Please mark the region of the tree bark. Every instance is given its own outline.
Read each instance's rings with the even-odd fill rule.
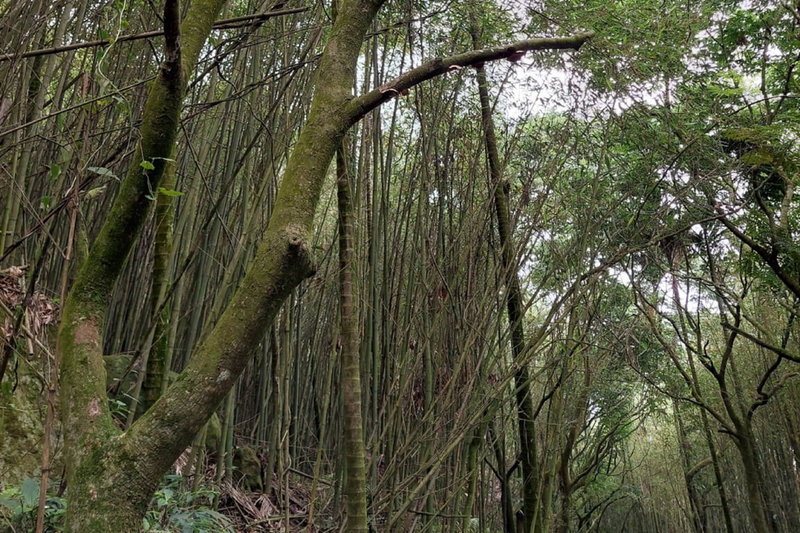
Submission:
[[[688,448],[690,444],[680,412],[680,407],[677,400],[673,399],[672,403],[674,423],[678,440],[679,452],[681,459],[684,481],[686,487],[689,503],[689,518],[695,533],[703,533],[705,530],[704,508],[701,501],[694,483],[694,475],[689,473],[692,469]]]
[[[141,519],[161,474],[139,476],[129,461],[128,449],[140,443],[123,440],[110,416],[105,387],[105,370],[101,347],[103,318],[115,283],[137,236],[152,207],[152,202],[146,197],[158,187],[175,142],[181,106],[186,83],[185,73],[192,71],[201,49],[222,6],[223,0],[200,0],[194,3],[180,30],[178,1],[167,2],[164,13],[166,42],[165,59],[148,97],[143,117],[137,154],[123,183],[110,213],[79,272],[63,308],[58,341],[62,362],[60,378],[62,418],[70,504],[66,520],[68,531],[137,531],[141,525]],[[124,477],[137,478],[125,484],[116,478],[121,472]]]
[[[739,428],[739,433],[733,438],[739,452],[744,470],[747,500],[754,532],[759,533],[774,533],[777,529],[771,518],[764,492],[763,476],[754,437],[748,423]]]
[[[342,110],[350,99],[358,54],[365,34],[381,1],[344,1],[317,71],[322,84],[318,84],[308,119],[287,166],[270,223],[242,286],[175,384],[126,432],[120,435],[111,419],[105,398],[105,374],[100,346],[103,313],[116,278],[152,205],[146,197],[157,188],[174,144],[184,85],[179,59],[169,47],[166,61],[148,99],[142,127],[141,155],[155,168],[143,173],[137,161],[127,176],[113,208],[67,300],[59,338],[64,361],[62,401],[70,492],[69,531],[139,531],[140,521],[159,480],[227,394],[291,289],[313,272],[309,243],[314,213],[327,168],[349,124]],[[193,66],[222,4],[220,0],[193,3],[183,27],[184,67]],[[173,15],[164,16],[167,24],[176,24],[177,3]],[[164,31],[169,37],[178,31]]]
[[[139,415],[147,411],[155,402],[165,388],[170,370],[167,366],[169,323],[169,310],[165,300],[166,292],[169,282],[169,266],[173,240],[174,201],[171,196],[159,193],[156,199],[155,217],[156,231],[154,249],[154,261],[150,295],[151,300],[150,315],[152,323],[147,344],[146,369],[142,391],[137,403]],[[175,186],[175,162],[169,162],[162,182],[165,189],[172,190]]]

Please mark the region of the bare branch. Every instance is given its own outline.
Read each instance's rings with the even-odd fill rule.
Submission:
[[[509,45],[470,51],[445,58],[435,58],[397,77],[383,85],[351,101],[346,110],[350,124],[354,124],[369,112],[394,97],[402,94],[413,86],[447,72],[467,67],[480,65],[486,62],[506,59],[513,62],[519,60],[525,52],[530,51],[568,49],[577,50],[594,35],[594,32],[585,32],[566,37],[538,38],[518,41]]]
[[[788,274],[779,262],[777,252],[773,249],[769,249],[759,244],[753,239],[747,235],[734,224],[725,215],[720,215],[718,218],[722,224],[742,242],[759,255],[775,274],[796,297],[800,297],[800,284]]]
[[[724,323],[723,327],[732,331],[740,335],[745,338],[785,359],[792,361],[796,363],[800,363],[800,356],[797,355],[783,348],[771,344],[744,330],[729,323]]]
[[[0,62],[54,54],[75,50],[97,47],[108,46],[113,43],[110,38],[76,43],[67,45],[12,54],[6,54],[0,55]],[[242,16],[223,20],[213,24],[213,30],[229,29],[258,23],[274,17],[304,12],[308,10],[308,7],[297,8],[269,11],[262,13]],[[166,33],[162,30],[157,30],[122,36],[114,40],[114,43],[147,39],[160,36]],[[165,25],[168,23],[165,18]]]

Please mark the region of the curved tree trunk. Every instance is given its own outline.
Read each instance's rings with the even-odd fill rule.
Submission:
[[[71,531],[137,531],[141,526],[141,518],[161,475],[127,475],[137,479],[130,483],[121,482],[116,474],[138,469],[129,463],[128,449],[131,442],[122,440],[109,412],[105,388],[105,370],[101,347],[103,317],[115,283],[137,236],[152,207],[148,195],[157,190],[174,146],[186,82],[185,73],[192,71],[201,49],[222,6],[224,0],[197,0],[179,30],[179,7],[177,2],[167,2],[165,9],[166,54],[164,62],[149,94],[142,121],[141,138],[134,161],[121,187],[111,212],[92,247],[65,302],[58,342],[62,360],[60,380],[62,417],[64,432],[69,504],[66,528]]]
[[[206,0],[193,3],[182,28],[183,70],[177,44],[178,2],[168,3],[166,17],[168,40],[167,59],[149,96],[142,125],[141,159],[137,159],[123,183],[119,196],[66,302],[59,339],[64,362],[61,380],[69,497],[68,529],[72,531],[138,531],[150,498],[162,476],[227,394],[291,289],[313,271],[308,242],[317,201],[328,166],[353,118],[344,111],[354,81],[356,60],[366,32],[381,2],[344,1],[319,66],[318,77],[326,82],[317,87],[308,120],[288,164],[269,227],[239,291],[174,385],[126,432],[121,435],[111,420],[105,397],[105,373],[101,351],[102,317],[116,279],[153,203],[146,198],[160,183],[166,161],[173,150],[185,82],[181,71],[190,71],[221,7],[222,0]],[[148,161],[155,168],[143,171],[138,161]]]

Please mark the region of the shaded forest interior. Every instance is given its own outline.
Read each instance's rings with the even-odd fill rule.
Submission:
[[[800,213],[794,194],[800,158],[800,2],[723,0],[449,1],[73,0],[0,1],[0,531],[269,531],[585,533],[792,533],[800,528]]]

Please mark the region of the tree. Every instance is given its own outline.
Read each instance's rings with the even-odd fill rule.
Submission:
[[[348,128],[370,110],[416,84],[456,68],[511,56],[529,50],[579,47],[590,35],[521,41],[508,46],[472,52],[429,62],[353,100],[350,92],[354,82],[356,63],[364,36],[382,3],[378,0],[345,0],[341,2],[316,73],[318,81],[307,120],[292,151],[267,229],[241,285],[212,330],[196,350],[187,367],[164,394],[127,430],[121,433],[113,423],[106,400],[105,373],[101,349],[103,318],[114,284],[152,205],[147,196],[158,190],[173,149],[186,81],[222,5],[220,1],[193,2],[181,24],[177,1],[167,1],[164,13],[165,57],[157,79],[151,87],[141,129],[140,155],[132,165],[113,207],[76,278],[65,303],[59,335],[59,349],[62,358],[61,401],[67,455],[69,495],[68,528],[73,531],[135,531],[161,477],[204,424],[230,390],[291,290],[314,272],[309,236],[320,192],[330,162]]]

